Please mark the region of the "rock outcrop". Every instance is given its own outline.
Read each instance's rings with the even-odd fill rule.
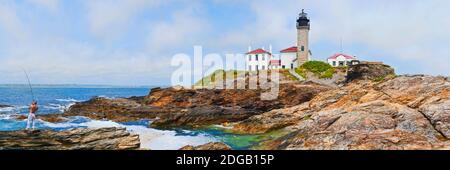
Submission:
[[[209,143],[197,146],[194,146],[188,145],[181,148],[178,150],[231,150],[231,147],[223,143],[219,142],[211,142]]]
[[[267,141],[262,144],[267,149],[364,149],[450,149],[449,135],[450,119],[449,103],[450,99],[450,79],[445,77],[419,76],[401,76],[381,82],[369,81],[355,81],[341,88],[324,92],[318,95],[308,102],[291,108],[275,110],[251,117],[234,125],[233,130],[240,133],[264,133],[272,130],[283,129],[289,132],[287,135],[273,140]]]
[[[92,129],[78,128],[64,131],[39,130],[31,131],[24,130],[20,131],[10,131],[0,132],[0,149],[5,150],[121,150],[138,149],[140,146],[139,136],[131,134],[124,128],[108,128]]]
[[[170,88],[162,89],[158,88],[152,90],[148,96],[142,99],[113,99],[95,98],[89,101],[76,104],[71,107],[63,116],[84,116],[96,119],[106,119],[116,121],[129,121],[141,119],[154,119],[151,125],[156,127],[191,126],[197,126],[240,121],[245,119],[251,116],[259,114],[275,109],[290,107],[309,101],[317,94],[330,89],[330,87],[312,83],[299,84],[294,83],[280,85],[279,96],[277,100],[261,100],[260,96],[263,90],[222,90],[200,89],[184,89]]]
[[[12,106],[1,104],[0,103],[0,108],[12,107]]]
[[[46,114],[44,115],[37,115],[36,118],[47,122],[55,123],[59,123],[64,122],[68,120],[68,118],[64,117],[60,114]],[[13,115],[12,117],[16,119],[17,120],[25,120],[27,119],[27,115],[20,114],[22,115]]]
[[[380,81],[391,75],[395,75],[395,72],[393,68],[388,65],[387,65],[380,63],[363,63],[361,64],[349,66],[347,73],[346,79],[347,83],[355,80],[375,80]]]

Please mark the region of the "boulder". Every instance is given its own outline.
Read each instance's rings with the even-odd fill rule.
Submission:
[[[349,66],[347,73],[346,80],[346,82],[350,82],[356,80],[373,80],[380,81],[391,75],[395,75],[395,72],[393,68],[388,65],[383,64],[379,63],[363,63],[361,64]]]
[[[8,131],[0,132],[0,149],[3,150],[121,150],[138,149],[140,145],[139,135],[130,134],[125,128],[112,128],[106,128],[94,129],[80,128],[61,131],[41,130],[27,131],[29,130],[13,131]]]
[[[46,114],[44,115],[37,115],[36,118],[47,122],[55,123],[59,123],[64,122],[70,119],[64,117],[60,114]],[[26,115],[20,114],[22,115],[17,115],[13,116],[14,119],[19,120],[25,120],[29,117]]]

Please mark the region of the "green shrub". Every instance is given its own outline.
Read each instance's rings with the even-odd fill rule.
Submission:
[[[335,72],[335,69],[333,68],[331,68],[327,70],[320,75],[320,78],[332,78]]]
[[[335,70],[332,66],[327,63],[320,61],[308,61],[298,68],[296,70],[297,73],[305,78],[306,78],[307,72],[310,72],[320,78],[332,78],[335,72]]]
[[[307,77],[307,76],[306,72],[304,68],[298,67],[300,68],[296,68],[295,71],[295,72],[301,76],[306,79]]]

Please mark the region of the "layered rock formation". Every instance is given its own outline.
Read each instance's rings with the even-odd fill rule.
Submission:
[[[149,95],[144,98],[124,99],[113,99],[95,98],[89,101],[76,104],[71,107],[63,116],[84,116],[95,119],[106,119],[116,121],[129,121],[141,119],[154,119],[152,126],[162,127],[185,126],[196,126],[216,124],[243,120],[251,116],[259,114],[275,109],[295,106],[311,99],[320,92],[325,91],[330,89],[330,87],[312,83],[304,83],[302,84],[284,84],[280,86],[279,95],[278,100],[261,100],[260,96],[263,90],[238,90],[182,89],[170,88],[162,89],[158,88],[151,91]]]
[[[72,150],[121,150],[138,149],[140,146],[139,136],[127,132],[125,128],[107,128],[93,129],[77,128],[79,129],[74,129],[57,132],[58,131],[44,130],[28,131],[24,130],[20,131],[12,131],[0,132],[0,149],[5,150]]]
[[[211,142],[209,143],[197,146],[188,145],[181,148],[178,150],[231,150],[231,147],[223,143],[219,142]]]
[[[234,125],[233,130],[240,133],[264,133],[272,130],[281,129],[291,132],[284,136],[264,143],[262,148],[271,149],[450,149],[449,135],[450,119],[450,93],[450,81],[448,77],[415,76],[400,76],[383,82],[365,81],[355,81],[341,88],[321,93],[308,102],[291,108],[274,110],[260,115],[255,116]]]
[[[277,135],[272,139],[262,142],[258,148],[267,149],[337,149],[341,150],[356,149],[450,149],[450,77],[416,76],[395,76],[392,68],[382,64],[361,64],[361,65],[349,67],[347,80],[334,87],[309,82],[281,84],[278,99],[271,101],[260,100],[260,95],[265,90],[218,90],[204,89],[160,88],[152,89],[148,96],[123,99],[115,99],[95,98],[91,100],[73,105],[67,112],[60,116],[84,116],[94,119],[105,119],[122,122],[143,119],[153,119],[152,127],[191,127],[215,124],[231,125],[231,132],[243,134],[261,134],[281,131],[281,138]],[[211,143],[201,146],[188,146],[181,148],[192,150],[221,149],[230,148],[223,144],[217,143]],[[56,115],[47,120],[58,120]]]

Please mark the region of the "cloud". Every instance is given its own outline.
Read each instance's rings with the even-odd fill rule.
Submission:
[[[53,12],[59,11],[58,10],[60,1],[58,0],[28,0],[29,2],[34,4],[45,8]]]
[[[23,25],[20,19],[17,14],[16,6],[12,3],[9,3],[12,1],[4,1],[0,2],[0,27],[1,27],[8,33],[13,37],[8,37],[14,39],[24,41],[28,37],[28,33],[23,29]]]
[[[160,58],[156,61],[148,54],[121,49],[113,50],[95,48],[92,44],[67,41],[44,41],[39,47],[33,44],[22,44],[21,48],[12,49],[8,57],[3,58],[0,64],[0,71],[2,78],[1,83],[15,82],[18,83],[23,82],[23,78],[21,68],[26,68],[34,78],[34,83],[53,83],[57,84],[66,83],[76,83],[91,84],[144,85],[162,83],[157,79],[164,76],[168,77],[171,69],[162,63],[169,63],[166,59]]]
[[[316,6],[314,12],[321,12],[320,17],[315,18],[312,22],[314,31],[313,38],[319,41],[325,41],[339,43],[340,38],[344,38],[345,42],[349,46],[364,46],[367,54],[375,54],[380,56],[371,57],[377,60],[389,60],[393,58],[398,61],[399,70],[415,70],[415,73],[442,74],[448,74],[450,66],[450,62],[441,63],[450,59],[450,49],[443,47],[442,44],[450,44],[450,35],[448,31],[450,28],[450,23],[446,18],[450,13],[446,7],[450,5],[450,1],[409,1],[408,3],[400,2],[382,1],[363,3],[359,3],[349,0],[347,1],[333,2],[328,6]],[[401,65],[402,62],[417,65],[417,69],[409,69],[410,65]],[[442,67],[433,67],[437,64]]]
[[[294,44],[296,40],[295,20],[302,8],[305,8],[312,20],[311,43],[316,59],[323,59],[339,50],[340,38],[344,39],[344,51],[363,59],[384,61],[393,66],[401,73],[419,73],[448,75],[450,66],[450,50],[448,46],[450,42],[450,23],[447,18],[450,14],[446,7],[450,5],[450,1],[442,0],[426,1],[412,0],[407,2],[382,0],[378,1],[357,0],[323,1],[290,0],[276,1],[257,0],[251,1],[233,1],[216,0],[205,3],[196,1],[130,0],[100,0],[76,1],[80,8],[69,10],[64,9],[69,1],[49,0],[30,0],[26,1],[44,8],[59,11],[58,15],[31,17],[36,15],[36,10],[30,10],[29,5],[13,0],[0,1],[0,75],[0,83],[23,82],[23,76],[20,67],[26,67],[37,83],[131,84],[149,84],[169,82],[172,70],[177,69],[169,67],[172,54],[183,52],[192,52],[193,45],[204,45],[204,51],[230,51],[236,53],[245,52],[248,45],[259,46],[273,44],[275,51]]]
[[[89,24],[89,28],[91,33],[98,38],[105,40],[110,40],[118,37],[124,30],[133,18],[140,12],[144,10],[160,6],[164,1],[160,0],[129,0],[125,1],[121,0],[91,0],[84,2],[87,7],[87,17]]]
[[[202,16],[201,12],[199,12],[201,7],[194,5],[188,6],[173,12],[172,16],[167,20],[149,24],[149,35],[147,45],[148,49],[154,52],[159,53],[174,54],[180,52],[175,50],[182,48],[182,49],[191,48],[195,45],[202,45],[195,43],[207,42],[202,40],[208,39],[208,34],[211,30],[211,27],[207,19]]]

